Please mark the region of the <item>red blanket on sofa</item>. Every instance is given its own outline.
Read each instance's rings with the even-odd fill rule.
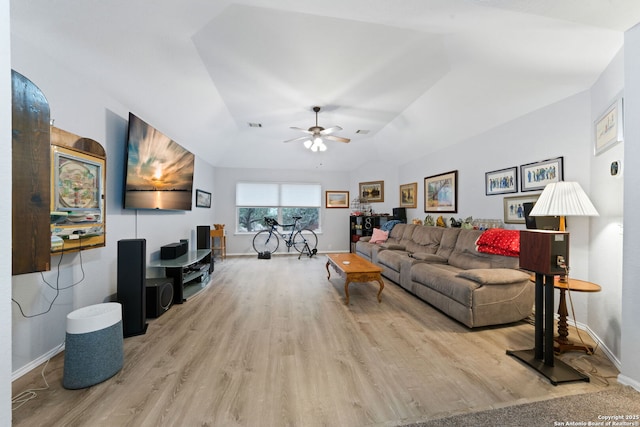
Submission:
[[[507,230],[498,228],[486,230],[476,241],[476,248],[478,252],[507,256],[518,257],[520,249],[520,230]]]

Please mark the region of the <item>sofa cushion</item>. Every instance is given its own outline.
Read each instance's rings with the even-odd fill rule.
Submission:
[[[382,230],[378,228],[374,228],[373,231],[372,235],[369,241],[371,243],[382,243],[387,241],[388,237],[388,232]]]
[[[402,250],[396,250],[390,249],[379,252],[377,260],[380,265],[388,267],[394,271],[399,273],[401,261],[409,258],[406,252]]]
[[[418,252],[410,255],[412,257],[416,259],[416,260],[428,262],[433,263],[447,263],[447,259],[435,254],[434,254]]]
[[[406,250],[411,253],[418,252],[430,253],[435,254],[439,248],[441,239],[444,231],[444,228],[426,226],[416,226],[414,229],[410,240],[406,244]]]
[[[471,308],[473,299],[473,292],[482,286],[477,282],[457,276],[459,269],[446,264],[438,264],[416,263],[411,268],[410,275],[413,282],[418,286],[424,286],[457,302]]]
[[[446,228],[443,232],[441,241],[436,254],[441,257],[448,259],[455,247],[458,236],[461,229],[459,228]]]
[[[491,269],[477,269],[463,270],[458,273],[457,276],[472,280],[483,285],[493,284],[497,285],[500,284],[507,284],[516,283],[529,280],[530,275],[524,272],[512,269],[498,268],[493,268]]]
[[[484,231],[478,230],[474,230],[460,229],[458,237],[456,241],[455,247],[448,259],[448,263],[453,266],[463,269],[504,268],[510,268],[517,269],[519,266],[519,259],[515,257],[505,257],[505,256],[481,253],[476,250],[476,241]]]

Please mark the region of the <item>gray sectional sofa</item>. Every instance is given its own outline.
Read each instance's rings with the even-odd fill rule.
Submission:
[[[356,253],[381,267],[384,276],[451,317],[471,328],[509,323],[524,319],[531,314],[534,304],[534,286],[528,273],[519,270],[519,259],[515,257],[481,253],[476,250],[476,242],[482,231],[457,228],[446,228],[407,224],[397,224],[392,229],[386,242],[373,244],[365,237],[356,243]]]

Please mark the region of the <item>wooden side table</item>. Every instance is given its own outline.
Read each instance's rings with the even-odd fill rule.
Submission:
[[[226,257],[226,237],[224,228],[216,229],[210,230],[211,244],[211,251],[213,256],[216,250],[220,252],[220,256],[223,261]],[[218,246],[215,245],[215,241],[216,237],[218,240]]]
[[[554,287],[560,290],[560,297],[558,309],[559,320],[558,323],[558,335],[555,339],[554,350],[557,353],[562,353],[566,351],[584,351],[588,353],[593,353],[593,347],[589,345],[573,343],[568,337],[569,334],[567,320],[568,313],[566,301],[566,291],[585,292],[599,292],[602,288],[596,284],[572,278],[567,278],[567,282],[560,282],[559,277],[555,277],[554,282]]]

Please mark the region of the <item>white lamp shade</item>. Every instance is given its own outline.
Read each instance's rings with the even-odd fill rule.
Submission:
[[[567,182],[561,181],[556,183],[552,183],[547,185],[535,204],[529,215],[532,216],[600,216],[584,191],[578,182]]]

